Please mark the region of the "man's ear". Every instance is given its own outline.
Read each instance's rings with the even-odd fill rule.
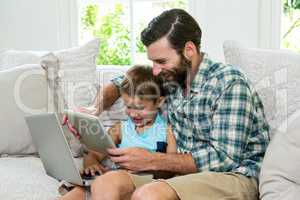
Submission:
[[[195,45],[192,41],[188,41],[188,43],[187,41],[184,48],[183,55],[184,55],[186,59],[191,60],[192,57],[196,54],[197,54],[197,49]]]
[[[158,98],[156,102],[156,104],[159,108],[163,108],[162,107],[165,101],[165,97],[162,97],[162,96]]]

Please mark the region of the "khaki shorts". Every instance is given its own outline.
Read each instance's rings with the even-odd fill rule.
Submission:
[[[148,176],[130,175],[136,188],[143,186],[145,184],[155,181],[162,181],[166,183],[175,190],[178,196],[182,200],[258,200],[258,188],[256,179],[247,177],[243,175],[234,173],[227,173],[205,172],[191,174],[189,175],[179,176],[169,179],[164,180],[160,179],[158,180],[154,180]]]

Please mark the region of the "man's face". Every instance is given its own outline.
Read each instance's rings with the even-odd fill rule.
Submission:
[[[156,75],[162,75],[164,81],[169,82],[174,82],[179,84],[182,85],[186,79],[188,70],[191,66],[190,62],[182,55],[182,56],[178,55],[178,54],[175,49],[173,49],[170,45],[168,40],[164,37],[148,46],[147,49],[148,58],[153,61],[153,74]]]

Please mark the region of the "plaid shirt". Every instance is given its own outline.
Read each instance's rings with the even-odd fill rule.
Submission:
[[[244,174],[245,176],[258,178],[261,165],[269,140],[269,126],[265,118],[262,102],[255,90],[240,70],[232,66],[214,62],[208,58],[205,53],[203,60],[187,94],[183,96],[183,91],[181,87],[176,87],[170,88],[170,93],[167,98],[167,114],[169,123],[172,125],[173,131],[176,137],[178,151],[182,153],[191,153],[199,172],[205,171],[224,172],[234,172]],[[120,77],[113,80],[114,84],[119,86],[122,78]]]

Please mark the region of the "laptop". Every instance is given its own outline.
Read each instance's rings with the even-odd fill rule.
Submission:
[[[45,113],[47,114],[42,114],[26,116],[25,119],[33,139],[33,143],[34,143],[38,151],[45,170],[48,175],[60,181],[63,180],[76,185],[85,186],[89,186],[91,183],[94,177],[89,176],[83,177],[80,174],[79,170],[76,165],[69,146],[58,119],[57,115],[53,113]]]

